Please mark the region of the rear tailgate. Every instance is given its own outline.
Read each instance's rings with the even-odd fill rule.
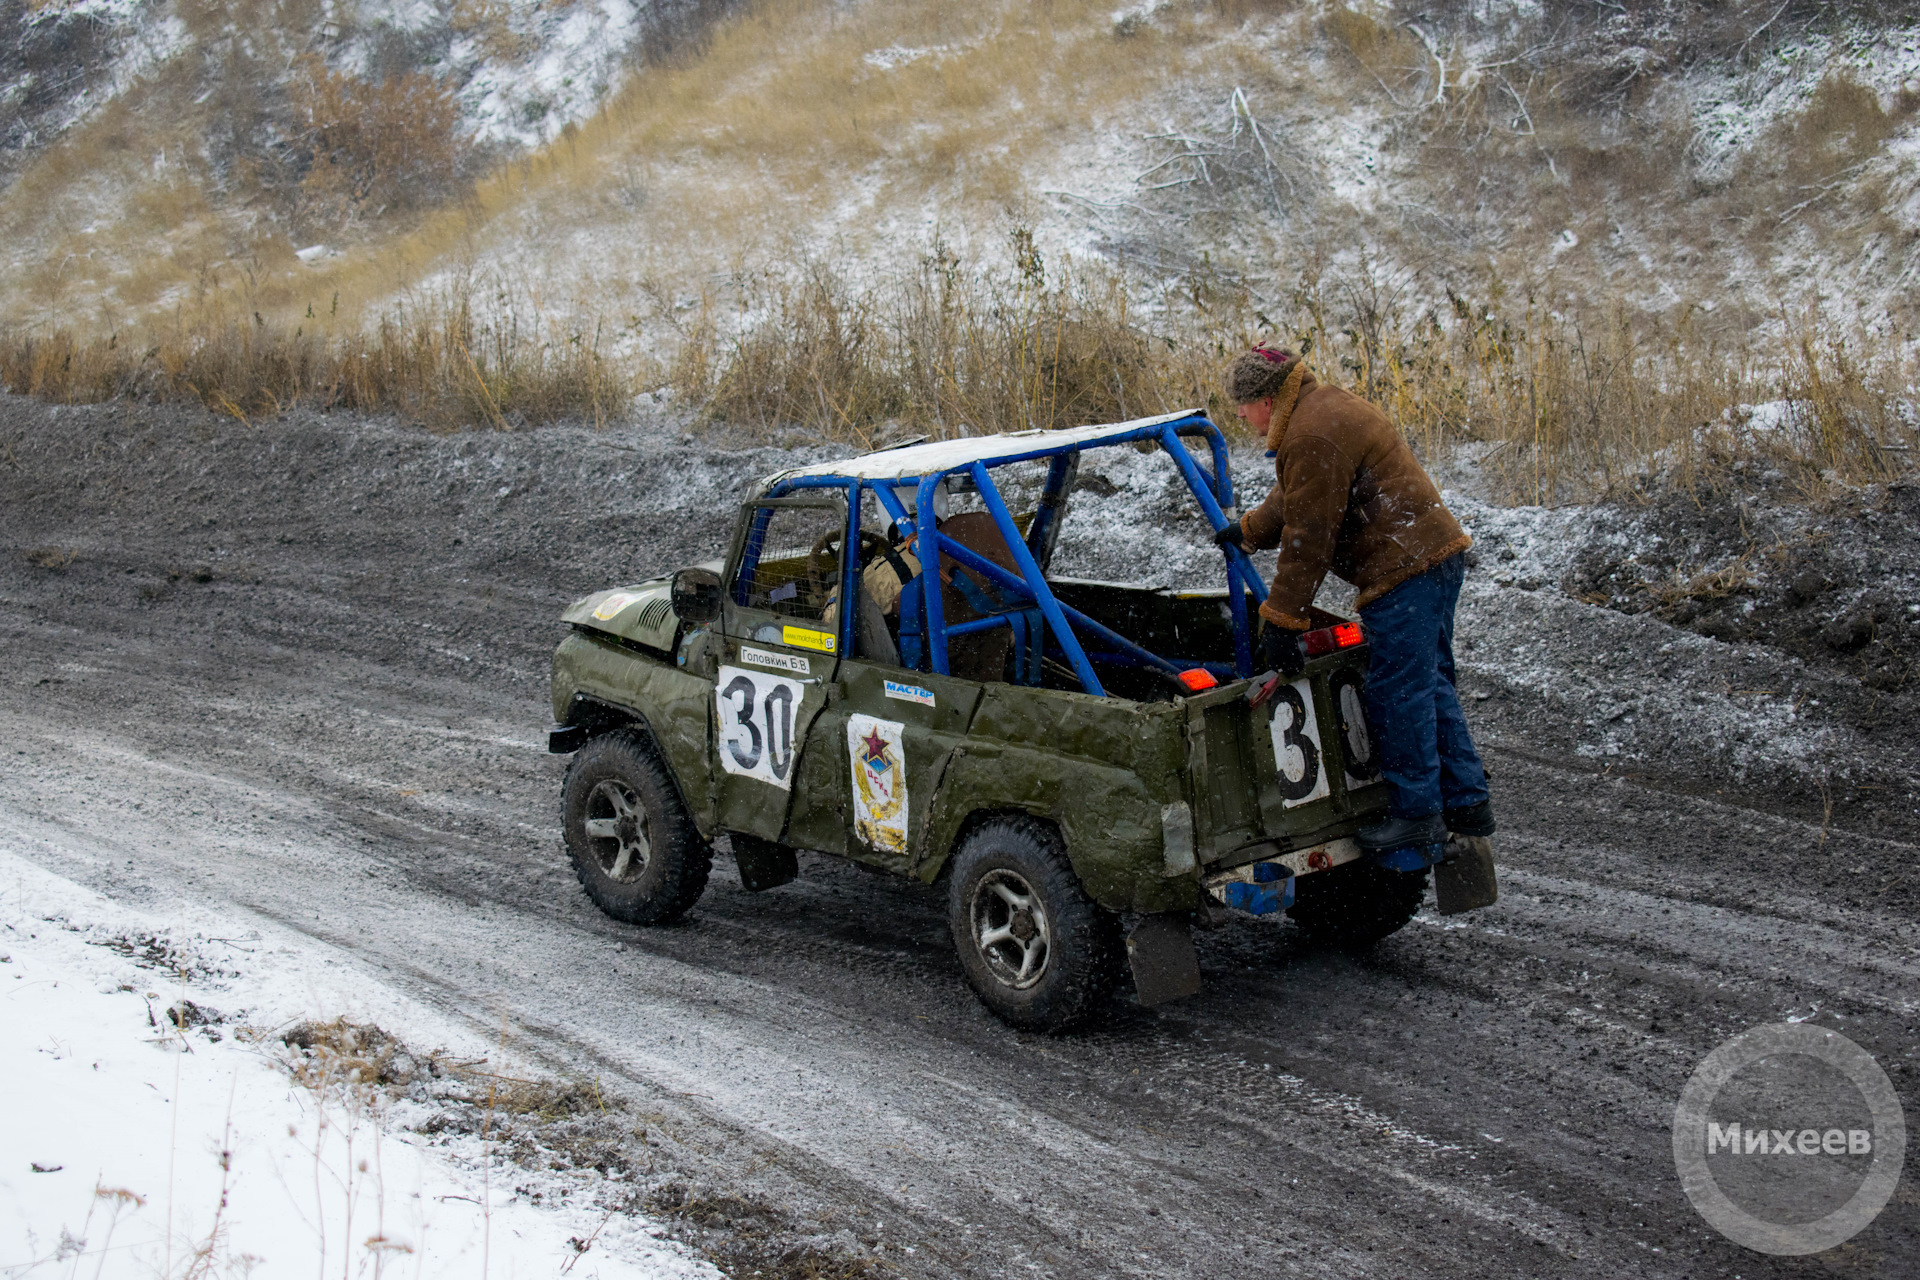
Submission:
[[[1258,708],[1249,704],[1258,682],[1240,681],[1186,700],[1196,855],[1203,863],[1219,861],[1241,847],[1259,841],[1276,841],[1287,847],[1344,833],[1388,803],[1364,713],[1365,646],[1337,650],[1311,661],[1298,680],[1277,683]]]

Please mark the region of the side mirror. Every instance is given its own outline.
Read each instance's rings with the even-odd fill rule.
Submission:
[[[703,626],[713,622],[720,616],[722,595],[719,576],[710,569],[689,568],[678,571],[672,579],[670,601],[673,613],[684,622],[692,626]]]

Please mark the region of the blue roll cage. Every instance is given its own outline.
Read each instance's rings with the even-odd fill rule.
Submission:
[[[1234,505],[1227,446],[1220,429],[1201,413],[1112,436],[1031,450],[927,473],[919,479],[915,516],[909,516],[895,491],[900,482],[844,476],[792,476],[776,480],[756,502],[798,496],[809,489],[843,490],[847,507],[839,599],[856,600],[858,556],[845,551],[859,546],[861,490],[871,490],[894,523],[916,527],[921,564],[929,564],[928,549],[935,549],[1011,596],[1012,603],[971,621],[947,624],[941,591],[919,591],[919,631],[926,641],[924,659],[933,673],[947,675],[949,638],[1006,624],[1017,640],[1016,672],[1039,684],[1039,664],[1025,662],[1029,638],[1049,637],[1074,670],[1085,693],[1106,697],[1093,661],[1173,674],[1202,665],[1217,677],[1244,678],[1252,675],[1252,639],[1246,592],[1264,600],[1268,588],[1243,549],[1223,546],[1228,582],[1227,601],[1234,639],[1234,663],[1179,663],[1151,652],[1056,598],[1036,559],[1062,506],[1071,454],[1146,440],[1158,442],[1175,463],[1204,516],[1216,532],[1229,523],[1224,511]],[[932,495],[942,479],[960,474],[970,478],[1020,570],[1018,576],[938,532]],[[1023,537],[990,474],[996,467],[1043,459],[1051,460],[1039,508],[1027,534]],[[736,604],[744,605],[743,590],[757,564],[771,507],[759,513],[749,535],[734,586]],[[856,611],[844,608],[839,619],[838,652],[850,652]],[[1213,463],[1210,472],[1193,457],[1182,437],[1204,437]],[[908,604],[903,602],[902,636],[909,632]],[[1104,646],[1089,655],[1081,636]]]

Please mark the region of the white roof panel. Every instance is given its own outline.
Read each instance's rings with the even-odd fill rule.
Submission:
[[[868,480],[910,480],[982,462],[993,463],[1072,445],[1093,445],[1146,428],[1194,416],[1204,411],[1193,409],[1125,422],[1058,429],[1039,429],[922,443],[789,470],[770,477],[768,482],[806,476],[853,477]]]

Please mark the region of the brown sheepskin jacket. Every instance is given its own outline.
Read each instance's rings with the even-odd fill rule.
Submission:
[[[1276,455],[1277,484],[1261,505],[1246,512],[1241,523],[1247,548],[1281,549],[1269,597],[1258,612],[1281,628],[1304,629],[1311,625],[1307,610],[1328,570],[1356,586],[1361,608],[1398,585],[1466,549],[1471,542],[1394,426],[1378,408],[1344,390],[1321,384],[1302,365],[1275,398],[1267,445]]]

